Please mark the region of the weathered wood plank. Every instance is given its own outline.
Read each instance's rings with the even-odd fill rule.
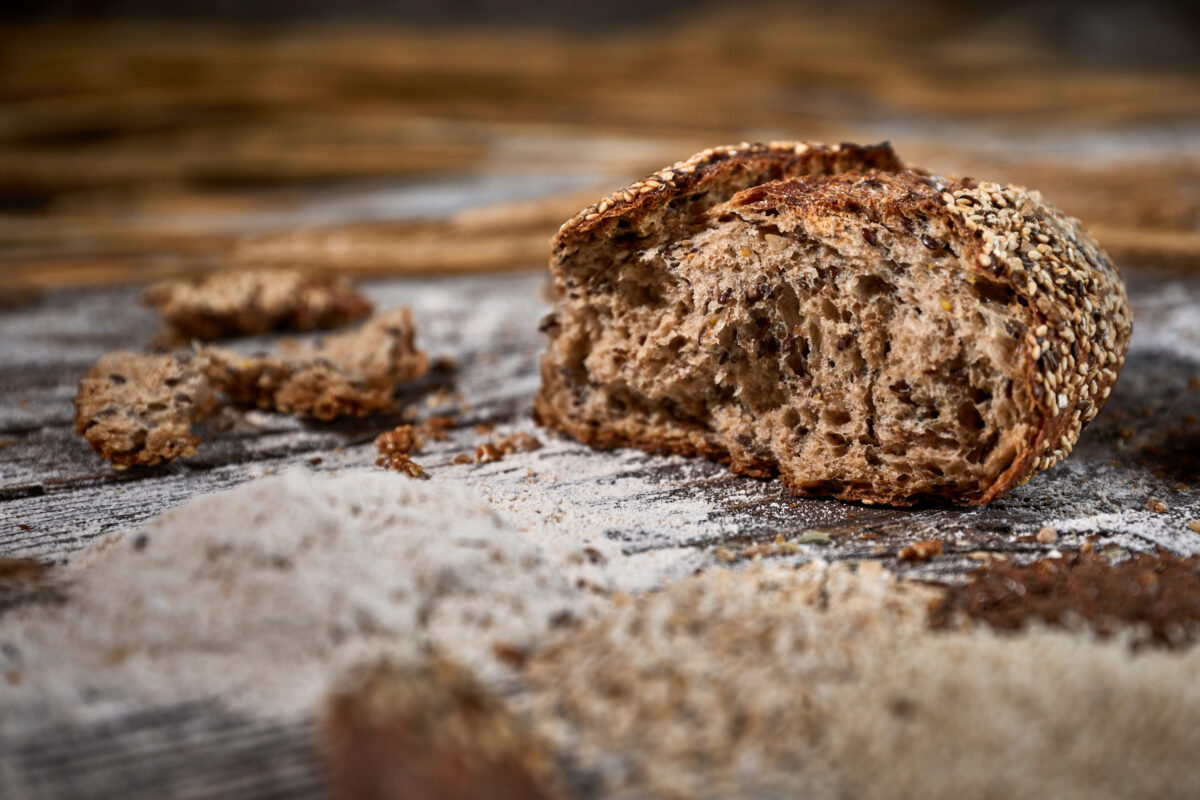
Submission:
[[[234,797],[275,798],[317,798],[327,796],[326,781],[312,728],[257,721],[232,713],[213,702],[196,702],[115,714],[82,725],[54,721],[16,736],[0,737],[0,785],[6,798],[90,797],[219,799]]]
[[[381,307],[410,303],[417,311],[421,343],[433,355],[457,358],[458,371],[435,375],[403,395],[421,414],[450,413],[461,426],[418,456],[435,480],[471,484],[517,524],[553,527],[555,513],[568,520],[572,535],[616,541],[631,558],[680,552],[680,565],[717,564],[713,550],[821,529],[832,541],[790,558],[877,559],[921,577],[953,580],[978,563],[967,556],[979,550],[1027,556],[1078,543],[1077,533],[1127,548],[1200,552],[1200,536],[1184,527],[1200,515],[1200,282],[1134,272],[1129,278],[1137,325],[1128,364],[1107,409],[1085,434],[1072,458],[986,509],[931,507],[902,510],[792,497],[777,481],[740,478],[709,462],[628,451],[598,452],[542,431],[545,448],[490,464],[453,466],[449,460],[489,437],[471,428],[478,421],[532,429],[528,417],[541,345],[535,322],[544,309],[541,273],[452,279],[401,280],[370,284],[366,290]],[[61,562],[108,532],[132,526],[197,494],[214,492],[281,469],[344,470],[373,464],[372,437],[399,417],[312,424],[268,412],[232,412],[205,426],[206,439],[198,458],[155,469],[113,472],[72,433],[70,401],[76,380],[94,358],[112,347],[141,347],[157,330],[153,316],[137,308],[135,288],[50,292],[37,304],[0,311],[0,547],[0,552]],[[0,742],[0,784],[6,796],[318,797],[325,792],[311,730],[236,717],[214,703],[193,703],[165,709],[123,705],[110,719],[85,721],[49,718],[32,727],[16,725]],[[945,540],[947,555],[924,565],[898,564],[896,554],[906,543],[931,537]],[[1049,521],[1061,531],[1058,545],[1039,545],[1027,536]],[[0,614],[14,603],[62,601],[51,596],[0,598]],[[1145,509],[1149,497],[1161,498],[1169,508],[1164,514]],[[238,344],[252,349],[270,343],[263,339]]]
[[[890,556],[914,538],[949,537],[960,551],[1019,547],[1011,539],[1055,520],[1138,547],[1158,544],[1187,551],[1200,540],[1183,526],[1195,515],[1200,394],[1188,386],[1200,367],[1189,304],[1200,296],[1197,286],[1145,276],[1132,283],[1139,321],[1127,371],[1104,414],[1081,440],[1077,453],[1061,466],[985,509],[925,508],[898,510],[791,497],[777,482],[736,478],[715,464],[629,452],[601,453],[549,434],[546,450],[493,465],[450,467],[444,462],[484,440],[469,427],[479,421],[522,425],[537,385],[536,361],[542,344],[533,323],[544,309],[538,274],[468,279],[414,280],[371,285],[370,293],[382,307],[406,302],[416,307],[423,345],[434,356],[451,356],[459,362],[456,373],[435,375],[405,392],[422,413],[449,412],[463,427],[423,456],[435,477],[483,486],[496,498],[511,503],[529,469],[551,477],[538,490],[596,520],[592,532],[621,542],[629,553],[668,547],[750,542],[820,528],[836,538],[826,553],[836,557]],[[134,347],[152,336],[154,321],[143,312],[120,313],[133,307],[133,290],[114,289],[95,292],[51,294],[39,307],[0,314],[6,348],[0,359],[0,374],[8,376],[0,393],[0,476],[5,521],[0,531],[0,552],[62,558],[107,531],[134,524],[196,493],[219,490],[270,471],[301,465],[326,470],[372,464],[374,435],[399,421],[399,417],[314,424],[264,412],[231,412],[201,428],[207,438],[198,458],[155,469],[114,473],[70,431],[70,398],[76,378],[96,356],[111,346]],[[571,484],[570,472],[580,458],[590,465],[586,482],[621,481],[621,491],[591,498]],[[639,526],[613,528],[604,521],[627,503],[647,509]],[[436,388],[462,397],[437,410],[420,401]],[[1171,510],[1159,515],[1143,509],[1149,496],[1163,498]],[[684,503],[694,512],[685,522],[672,509]],[[40,354],[38,366],[28,369],[29,352]],[[240,345],[254,349],[267,343],[258,339]],[[94,341],[81,333],[94,328]]]

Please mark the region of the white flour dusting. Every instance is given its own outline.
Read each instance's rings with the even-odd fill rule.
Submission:
[[[436,647],[492,682],[512,675],[497,650],[512,659],[561,626],[592,617],[608,603],[605,569],[561,545],[553,555],[502,520],[468,488],[422,482],[379,470],[345,472],[331,479],[298,470],[190,501],[130,533],[110,538],[64,572],[70,599],[60,607],[28,607],[0,617],[0,673],[9,673],[11,701],[62,703],[61,711],[86,713],[86,700],[108,696],[115,701],[129,694],[162,702],[216,695],[238,708],[283,717],[311,713],[341,669],[382,653],[404,663]],[[6,698],[4,708],[20,707]]]

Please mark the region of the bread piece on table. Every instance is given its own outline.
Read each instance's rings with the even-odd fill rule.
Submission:
[[[538,421],[599,447],[632,446],[653,452],[708,456],[726,462],[737,473],[764,476],[777,473],[794,493],[907,506],[925,498],[984,505],[1064,457],[1107,398],[1124,360],[1131,317],[1118,271],[1080,225],[1022,187],[939,178],[903,169],[889,148],[779,143],[709,150],[646,179],[577,214],[556,234],[551,267],[559,298],[543,326],[550,339],[534,409]]]
[[[76,432],[85,437],[94,450],[120,470],[135,465],[148,466],[196,454],[200,439],[191,433],[191,424],[212,413],[222,400],[327,420],[349,415],[360,416],[393,408],[395,384],[421,376],[428,370],[428,357],[414,346],[415,330],[410,310],[403,308],[379,313],[357,329],[326,338],[324,342],[312,345],[285,341],[277,355],[244,356],[232,350],[207,346],[199,347],[194,354],[150,355],[122,352],[105,355],[81,380],[76,399]]]
[[[324,736],[335,798],[342,800],[542,800],[562,796],[557,788],[558,778],[548,746],[530,732],[499,698],[480,685],[467,670],[436,655],[428,665],[406,666],[382,663],[363,670],[330,698],[324,720]]]
[[[427,355],[414,347],[415,328],[409,308],[398,308],[375,315],[357,329],[329,336],[315,345],[288,342],[282,345],[278,354],[265,356],[245,356],[224,348],[202,347],[199,352],[214,386],[235,402],[328,420],[342,416],[359,416],[392,409],[395,384],[424,375],[428,369]]]
[[[199,361],[190,355],[144,355],[127,352],[118,352],[103,356],[81,380],[75,402],[75,427],[97,453],[110,460],[118,470],[137,465],[151,466],[167,460],[194,455],[199,439],[189,431],[192,424],[216,409],[217,399]]]
[[[158,310],[168,327],[167,338],[178,344],[196,339],[207,341],[230,337],[264,334],[276,331],[306,331],[338,327],[371,314],[373,306],[343,278],[325,276],[297,270],[254,270],[238,269],[219,271],[192,279],[160,282],[151,286],[144,293],[144,300]]]

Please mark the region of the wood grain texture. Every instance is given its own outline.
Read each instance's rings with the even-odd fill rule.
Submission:
[[[452,458],[489,439],[472,428],[477,423],[527,427],[542,341],[536,330],[544,278],[539,274],[396,280],[367,284],[366,293],[381,309],[404,303],[416,308],[420,342],[432,356],[457,359],[457,371],[434,373],[399,396],[422,416],[450,413],[460,426],[417,457],[434,479],[474,486],[504,514],[526,522],[540,509],[569,520],[573,531],[618,542],[629,557],[692,550],[691,564],[715,568],[750,545],[784,538],[810,542],[781,561],[874,559],[915,577],[956,581],[987,552],[1026,558],[1091,539],[1099,549],[1200,551],[1200,535],[1185,528],[1200,509],[1200,281],[1137,271],[1129,276],[1137,326],[1125,372],[1104,412],[1084,434],[1073,457],[999,501],[980,510],[930,506],[903,510],[793,497],[777,482],[738,477],[710,462],[625,451],[599,452],[540,430],[545,447],[489,464],[451,465]],[[232,411],[205,428],[199,457],[159,468],[113,472],[70,430],[75,383],[94,358],[111,349],[144,347],[158,329],[153,313],[136,305],[136,287],[46,292],[39,301],[0,312],[0,554],[62,563],[108,532],[127,529],[187,499],[292,467],[326,472],[371,467],[374,435],[396,424],[402,416],[315,424],[272,413]],[[127,703],[105,720],[42,719],[34,728],[12,723],[0,747],[0,794],[37,797],[154,796],[262,798],[324,796],[324,782],[311,731],[229,714],[215,702],[154,709]],[[923,564],[899,560],[903,547],[928,538],[942,540],[945,554]],[[64,602],[63,591],[0,595],[0,614],[20,603]],[[1061,531],[1057,545],[1038,544],[1032,535],[1049,522]],[[1162,498],[1166,513],[1146,510],[1149,498]],[[255,338],[237,344],[252,350],[269,341]]]
[[[105,351],[146,348],[160,326],[129,284],[236,264],[320,266],[375,278],[366,291],[380,307],[414,306],[423,347],[460,365],[406,388],[399,399],[422,414],[451,413],[461,426],[418,458],[434,479],[467,483],[516,520],[544,508],[588,534],[616,541],[631,558],[680,551],[709,568],[755,544],[820,532],[788,559],[873,559],[917,577],[956,581],[988,552],[1030,557],[1092,538],[1099,547],[1200,553],[1200,536],[1185,526],[1200,515],[1200,179],[1200,76],[1084,66],[1028,43],[1019,19],[982,29],[944,6],[936,13],[882,10],[869,16],[775,7],[695,18],[652,30],[585,36],[523,31],[166,28],[48,26],[0,31],[0,555],[63,563],[111,531],[132,527],[185,500],[286,468],[337,471],[373,464],[373,438],[401,416],[316,424],[270,413],[234,411],[205,423],[199,457],[154,469],[113,473],[70,429],[78,377]],[[455,466],[448,462],[484,441],[474,423],[527,426],[542,341],[536,330],[551,233],[575,211],[630,180],[712,144],[783,138],[893,142],[905,159],[940,172],[1025,183],[1084,220],[1127,273],[1136,323],[1129,361],[1110,401],[1068,460],[988,508],[898,510],[792,497],[777,482],[740,478],[709,462],[620,451],[604,454],[540,431],[545,447],[490,464]],[[216,700],[163,707],[122,706],[100,719],[44,718],[0,733],[0,795],[7,797],[323,797],[327,791],[312,730],[234,715]],[[0,613],[22,604],[64,602],[64,592],[2,589]],[[906,544],[941,539],[946,554],[923,564],[898,561]],[[518,275],[389,279],[393,276],[514,270],[539,270]],[[1060,530],[1057,545],[1039,544],[1032,535],[1047,522]]]
[[[654,457],[633,451],[598,452],[543,430],[546,448],[489,465],[449,466],[452,457],[488,439],[473,430],[474,424],[527,425],[542,344],[535,322],[546,303],[540,299],[541,276],[405,280],[367,285],[368,295],[381,309],[404,303],[415,307],[420,343],[433,358],[455,358],[456,372],[436,372],[405,388],[398,399],[422,416],[449,413],[459,425],[445,442],[434,442],[420,459],[434,476],[485,488],[501,505],[519,494],[528,470],[554,477],[538,485],[551,500],[558,499],[595,520],[596,532],[623,542],[628,553],[679,545],[702,548],[792,537],[819,528],[834,537],[822,557],[888,559],[911,541],[936,537],[953,541],[947,552],[964,556],[973,550],[1049,550],[1017,539],[1057,519],[1098,517],[1086,531],[1138,549],[1164,544],[1182,553],[1200,547],[1200,538],[1183,525],[1199,515],[1200,389],[1200,322],[1191,305],[1200,301],[1200,284],[1135,272],[1131,289],[1137,324],[1126,371],[1106,408],[1067,461],[996,503],[978,510],[928,506],[909,511],[793,497],[775,480],[744,479],[704,460]],[[296,465],[324,471],[373,464],[373,437],[402,420],[401,415],[318,423],[273,413],[231,410],[197,429],[205,437],[198,456],[165,467],[115,472],[73,434],[71,403],[77,380],[96,357],[110,349],[143,347],[157,329],[154,315],[136,305],[134,289],[51,292],[38,304],[0,313],[0,468],[4,521],[0,528],[0,554],[63,560],[104,532],[129,527],[195,494],[218,490],[263,474]],[[571,491],[571,470],[581,459],[599,472],[588,481],[622,480],[625,494],[588,498]],[[610,529],[604,519],[628,503],[648,510],[633,529]],[[682,499],[702,501],[698,517],[680,523],[663,503]],[[1170,509],[1165,515],[1144,511],[1148,497],[1163,497]],[[935,568],[951,573],[971,566],[968,559],[939,561]],[[249,351],[270,342],[264,337],[238,343]]]
[[[1144,71],[1079,63],[1036,41],[1036,19],[980,18],[965,6],[823,9],[773,5],[710,12],[641,30],[585,35],[517,30],[286,27],[267,31],[215,27],[61,26],[0,30],[0,208],[0,290],[149,279],[238,263],[319,266],[373,275],[523,269],[547,260],[546,241],[562,220],[607,191],[703,148],[745,140],[892,141],[903,158],[936,171],[1029,185],[1088,224],[1116,258],[1192,270],[1200,255],[1200,78],[1188,69]],[[445,216],[468,205],[490,208],[489,224],[472,225]],[[538,205],[512,208],[512,200],[536,198]]]

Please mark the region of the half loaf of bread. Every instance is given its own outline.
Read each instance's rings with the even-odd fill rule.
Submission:
[[[563,225],[552,243],[556,306],[541,327],[550,336],[534,413],[540,422],[597,447],[631,446],[652,452],[707,456],[728,463],[735,473],[779,476],[794,493],[906,506],[927,499],[984,505],[1064,457],[1108,396],[1120,370],[1131,330],[1130,313],[1118,271],[1081,225],[1024,188],[935,177],[903,167],[890,147],[777,143],[711,149],[650,176],[584,210]]]

